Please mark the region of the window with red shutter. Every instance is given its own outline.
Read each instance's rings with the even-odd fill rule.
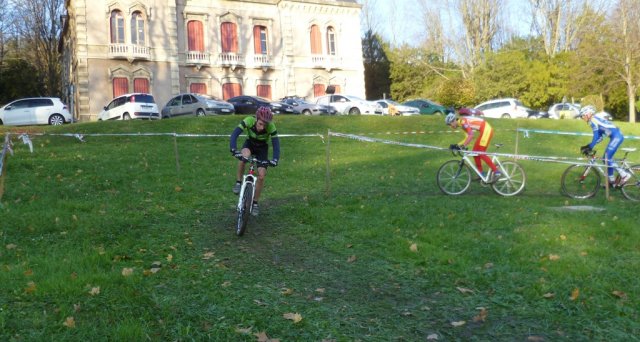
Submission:
[[[195,51],[204,52],[204,36],[203,23],[200,21],[192,20],[187,23],[188,47],[188,51]]]
[[[242,95],[242,88],[240,84],[238,83],[224,83],[222,87],[223,93],[223,99],[226,100],[233,97],[237,96]]]
[[[207,93],[207,87],[205,83],[191,83],[190,87],[190,91],[191,93],[204,94],[206,95]]]
[[[257,96],[263,97],[264,98],[271,99],[271,86],[269,85],[258,85],[257,88]]]
[[[310,35],[311,53],[314,54],[322,54],[321,36],[319,27],[316,25],[312,25],[311,28]]]
[[[314,97],[317,97],[325,95],[325,89],[326,89],[324,84],[314,84],[313,87]]]
[[[237,27],[235,23],[229,22],[225,22],[221,24],[221,36],[222,52],[228,52],[237,53],[238,51]]]
[[[259,26],[254,26],[253,32],[254,36],[254,54],[268,54],[267,43],[267,28],[263,26]]]
[[[113,91],[113,96],[114,98],[124,94],[126,94],[129,92],[128,83],[128,79],[123,77],[116,77],[112,79]]]
[[[150,93],[149,88],[149,80],[146,78],[135,78],[134,81],[134,92],[139,93]]]

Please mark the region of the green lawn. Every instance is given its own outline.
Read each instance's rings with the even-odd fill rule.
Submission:
[[[117,136],[91,136],[108,133],[162,133],[229,134],[242,116],[224,116],[147,121],[85,123],[59,127],[0,127],[0,132],[14,132],[14,156],[7,156],[0,219],[0,341],[98,341],[185,340],[255,341],[269,338],[284,341],[431,341],[631,341],[640,337],[640,242],[638,203],[628,201],[615,191],[607,201],[603,192],[590,200],[574,201],[560,194],[560,177],[567,164],[519,160],[528,175],[526,191],[513,198],[501,197],[476,182],[465,195],[454,197],[442,195],[434,181],[437,168],[452,157],[448,152],[326,136],[328,130],[402,142],[445,147],[462,139],[462,133],[448,133],[442,117],[276,117],[279,134],[321,134],[325,137],[281,137],[282,153],[280,166],[270,169],[258,219],[251,221],[245,237],[234,236],[236,196],[231,192],[237,161],[230,157],[227,137]],[[588,125],[578,120],[491,120],[496,130],[494,143],[504,143],[504,153],[535,155],[574,157],[590,137],[530,133],[528,138],[516,133],[517,127],[589,133]],[[68,136],[32,135],[33,153],[16,138],[16,132],[85,133],[84,142]],[[620,123],[625,134],[640,136],[640,126]],[[592,206],[601,211],[566,210],[570,206]],[[386,134],[386,132],[429,131],[424,134]],[[640,140],[627,139],[625,146],[640,147]],[[640,163],[640,151],[630,158]]]

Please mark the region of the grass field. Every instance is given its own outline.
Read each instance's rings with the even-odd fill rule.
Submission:
[[[567,164],[519,161],[527,173],[526,191],[514,198],[504,198],[475,182],[468,193],[454,198],[440,193],[435,182],[436,171],[451,155],[443,151],[326,137],[328,130],[396,141],[445,147],[462,139],[462,133],[448,133],[441,117],[276,117],[279,134],[321,134],[325,137],[281,137],[282,153],[280,166],[269,170],[259,218],[250,222],[246,235],[239,238],[234,233],[236,197],[231,191],[237,161],[230,156],[226,137],[119,136],[90,134],[159,133],[229,134],[241,119],[240,115],[153,121],[83,123],[60,127],[0,127],[0,132],[13,132],[15,155],[6,157],[0,213],[0,335],[1,341],[189,341],[213,340],[226,341],[423,341],[633,341],[640,337],[640,239],[638,203],[628,201],[615,191],[608,200],[602,192],[593,199],[578,201],[560,195],[560,177]],[[491,120],[496,130],[495,143],[505,143],[504,152],[532,155],[579,157],[577,150],[591,138],[565,135],[515,133],[518,127],[589,133],[586,123],[576,120]],[[16,138],[15,132],[32,132],[33,153]],[[640,126],[621,123],[624,134],[640,136]],[[85,133],[84,141],[52,133]],[[600,210],[566,210],[572,206],[590,206]],[[640,140],[627,139],[625,146],[640,147]],[[385,134],[426,130],[427,134]],[[630,158],[640,163],[640,151]]]

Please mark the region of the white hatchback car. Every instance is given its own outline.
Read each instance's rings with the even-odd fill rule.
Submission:
[[[518,100],[511,98],[506,98],[502,99],[499,99],[487,101],[480,104],[473,108],[483,111],[484,117],[495,118],[528,118],[530,109],[526,107]]]
[[[71,123],[73,119],[65,104],[59,98],[46,97],[28,98],[16,100],[0,108],[0,125],[37,125],[41,124],[56,125],[61,125],[65,123]]]
[[[331,95],[327,95],[316,98],[316,103],[322,105],[330,106],[336,109],[338,115],[343,114],[353,115],[366,114],[375,114],[382,115],[382,108],[379,104],[362,99],[355,96],[336,94]]]
[[[420,111],[418,108],[404,105],[400,104],[395,101],[387,99],[381,99],[374,102],[378,103],[382,108],[384,115],[401,115],[405,116],[416,115],[420,115]]]
[[[119,96],[113,99],[108,105],[104,107],[102,112],[98,116],[98,120],[102,121],[107,120],[120,120],[143,119],[160,119],[161,117],[159,110],[152,95],[144,93],[133,93]]]

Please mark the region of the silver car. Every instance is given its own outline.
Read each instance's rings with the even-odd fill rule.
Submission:
[[[180,94],[170,99],[161,111],[163,118],[169,118],[184,115],[191,115],[200,116],[220,114],[230,114],[234,113],[234,106],[230,103],[215,98],[211,96],[201,94],[189,93]]]
[[[294,114],[311,115],[336,115],[336,110],[331,106],[312,103],[307,102],[303,99],[299,98],[287,98],[280,101],[291,106]]]

